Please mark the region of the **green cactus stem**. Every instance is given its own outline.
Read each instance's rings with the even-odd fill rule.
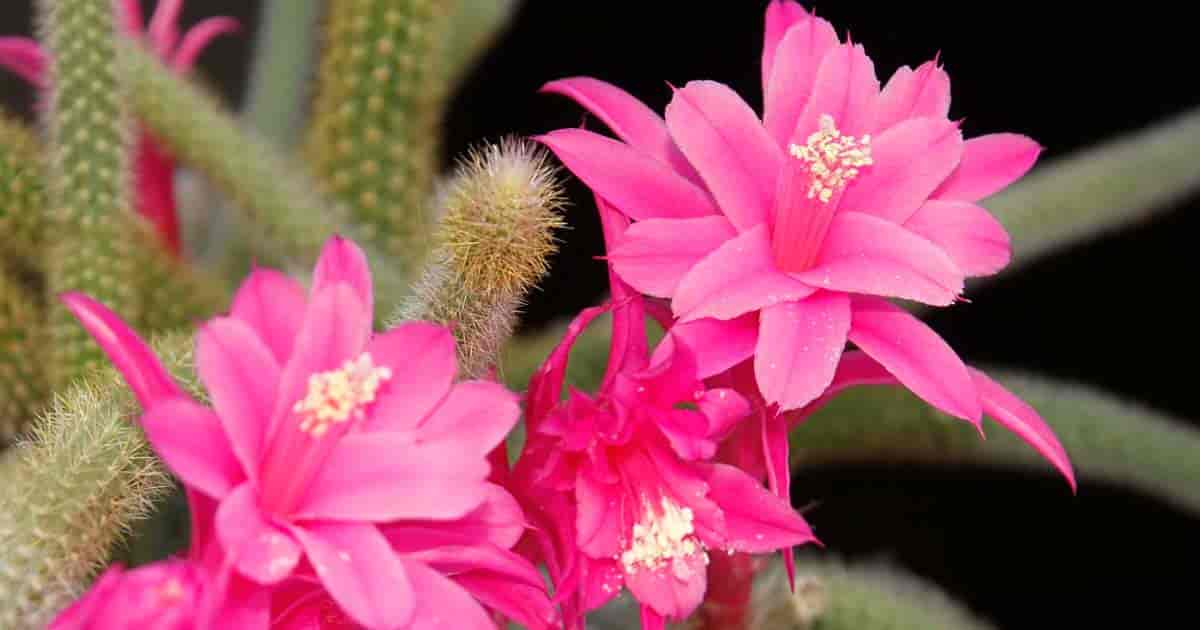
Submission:
[[[0,267],[0,448],[18,435],[32,419],[44,402],[47,390],[44,355],[46,351],[43,336],[44,307],[37,296],[5,270]]]
[[[46,203],[40,151],[37,140],[29,128],[0,111],[0,235],[0,256],[10,264],[26,270],[39,269],[42,258],[41,239],[45,221]]]

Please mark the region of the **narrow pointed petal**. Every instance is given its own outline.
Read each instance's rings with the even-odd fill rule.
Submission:
[[[797,121],[791,136],[791,142],[803,143],[808,136],[818,130],[820,117],[824,115],[832,116],[838,128],[843,134],[857,136],[869,132],[873,126],[874,110],[879,91],[879,84],[875,74],[873,63],[861,45],[846,43],[834,48],[825,55],[818,70],[814,84],[816,88]]]
[[[625,233],[619,245],[609,251],[608,258],[618,275],[637,290],[649,295],[668,298],[673,295],[681,279],[699,261],[738,233],[722,215],[691,219],[650,219],[633,224]]]
[[[183,397],[178,397],[156,405],[143,415],[141,422],[147,437],[156,452],[176,475],[187,485],[217,499],[224,497],[247,477],[229,443],[218,417],[211,410]]]
[[[780,147],[771,139],[751,108],[729,87],[713,81],[693,81],[677,91],[666,109],[666,122],[672,137],[683,153],[696,168],[724,214],[740,232],[768,221],[774,198],[777,177],[783,158]]]
[[[839,206],[839,210],[868,213],[902,225],[928,198],[931,194],[957,167],[963,153],[963,144],[961,133],[955,124],[945,119],[921,118],[907,120],[883,132],[872,143],[872,158],[874,163],[847,188]]]
[[[928,240],[944,250],[957,266],[968,276],[986,276],[996,273],[1008,264],[1011,259],[1012,248],[1009,235],[1004,228],[986,209],[969,202],[955,201],[929,200],[903,225],[906,229]]]
[[[676,172],[695,183],[701,182],[698,175],[670,138],[665,123],[661,117],[644,104],[623,90],[606,82],[587,77],[573,77],[546,83],[540,91],[563,95],[574,100],[600,119],[623,141],[632,147],[671,166]]]
[[[804,23],[813,19],[800,4],[792,0],[771,0],[766,12],[765,18],[764,39],[761,64],[762,86],[764,94],[769,93],[769,84],[770,78],[775,72],[776,60],[780,54],[778,50],[784,37],[794,26]]]
[[[703,379],[719,374],[744,361],[753,355],[758,336],[759,323],[757,314],[752,313],[730,320],[720,320],[708,318],[679,323],[672,326],[667,335],[656,349],[651,361],[654,365],[673,352],[675,343],[682,343],[691,348],[697,363],[697,377]]]
[[[1033,408],[981,371],[968,367],[970,375],[978,389],[984,413],[1015,434],[1031,446],[1060,471],[1071,487],[1072,491],[1076,491],[1076,482],[1070,460],[1065,450],[1053,431]]]
[[[415,610],[410,624],[405,626],[406,630],[441,630],[448,628],[467,630],[495,630],[496,626],[485,611],[463,587],[420,562],[402,559],[403,569],[410,580],[415,602]]]
[[[762,416],[761,432],[763,455],[767,476],[769,491],[785,503],[791,504],[790,486],[791,472],[789,456],[790,446],[788,438],[789,432],[789,419],[783,414],[773,410]],[[795,558],[792,545],[778,549],[784,561],[790,585],[795,583]]]
[[[569,325],[562,339],[531,378],[526,392],[525,409],[526,420],[531,426],[527,427],[527,431],[532,434],[536,424],[546,417],[560,403],[569,356],[574,344],[594,319],[611,310],[611,304],[583,309]]]
[[[0,37],[0,68],[7,69],[34,86],[40,88],[46,86],[46,70],[48,63],[47,57],[35,40],[24,37]]]
[[[747,399],[732,389],[722,388],[708,388],[701,399],[696,400],[696,405],[708,420],[708,428],[706,436],[718,441],[724,438],[736,425],[751,413],[751,405]]]
[[[304,287],[287,275],[271,269],[260,268],[254,270],[242,283],[233,299],[230,312],[230,317],[242,321],[251,327],[271,350],[280,365],[287,361],[303,320],[307,299]]]
[[[484,572],[468,572],[454,575],[452,579],[460,586],[467,590],[479,603],[498,612],[526,628],[530,630],[549,630],[558,626],[558,614],[550,602],[545,592],[544,586],[532,586],[512,582],[507,576]]]
[[[403,519],[433,519],[448,520],[463,517],[482,503],[487,491],[485,481],[490,468],[481,456],[471,457],[455,441],[413,445],[407,436],[389,433],[354,433],[342,437],[312,481],[296,512],[296,518],[379,522]]]
[[[885,130],[907,119],[924,117],[947,118],[950,106],[950,82],[948,74],[933,60],[921,65],[914,71],[906,66],[898,69],[889,80],[881,92],[876,111],[875,130]]]
[[[899,384],[895,377],[877,361],[862,351],[848,351],[843,354],[833,381],[822,398],[829,398],[848,388],[861,385],[895,385]]]
[[[940,306],[951,305],[963,289],[963,273],[941,248],[898,225],[874,216],[852,212],[839,212],[834,218],[813,269],[791,275],[806,284],[831,290],[902,298]]]
[[[684,322],[709,317],[720,319],[730,319],[772,304],[805,298],[817,289],[778,270],[773,259],[766,225],[760,225],[726,242],[695,265],[681,280],[672,303],[673,312]]]
[[[374,336],[368,344],[366,351],[377,365],[386,366],[391,370],[391,378],[383,385],[361,429],[365,431],[412,431],[422,423],[449,392],[457,369],[454,337],[446,327],[422,322],[407,322]]]
[[[813,17],[792,27],[780,41],[773,71],[765,85],[764,112],[764,126],[779,145],[785,149],[792,140],[799,119],[813,93],[819,68],[827,53],[839,44],[836,32],[829,22],[820,18]]]
[[[291,534],[269,522],[258,506],[256,492],[250,481],[240,485],[222,500],[216,514],[216,531],[222,546],[238,570],[249,579],[264,585],[276,584],[290,575],[300,561],[301,549]]]
[[[729,548],[740,552],[763,553],[786,547],[818,542],[804,518],[791,507],[790,503],[772,494],[758,482],[739,469],[723,464],[715,464],[708,479],[709,497],[720,505],[725,517],[726,529],[726,543]]]
[[[538,141],[547,146],[571,172],[577,176],[597,194],[610,202],[619,210],[633,219],[702,217],[717,214],[718,210],[712,199],[705,190],[678,174],[667,165],[624,144],[594,133],[577,129],[562,129],[537,137]]]
[[[158,55],[163,58],[168,58],[179,39],[179,31],[178,26],[179,18],[183,8],[183,0],[160,0],[152,16],[147,29],[147,34]]]
[[[60,295],[59,299],[70,310],[105,353],[131,389],[143,409],[148,409],[162,401],[181,396],[183,392],[174,381],[146,343],[114,313],[101,303],[82,293],[68,292]]]
[[[963,155],[958,167],[940,186],[933,194],[935,198],[951,200],[977,201],[1000,191],[1021,177],[1032,168],[1041,151],[1041,146],[1026,136],[1009,133],[998,133],[971,138],[964,143]]]
[[[370,268],[365,253],[352,241],[339,236],[334,236],[327,241],[323,248],[314,270],[312,280],[312,294],[315,295],[327,288],[343,283],[351,287],[369,314],[373,314],[373,292]]]
[[[849,296],[836,292],[820,292],[802,300],[786,302],[766,307],[761,313],[758,345],[754,365],[756,378],[760,391],[767,402],[777,404],[784,411],[798,409],[818,397],[831,382],[846,342],[851,320]]]
[[[321,582],[346,614],[367,628],[411,628],[408,623],[416,620],[414,612],[419,606],[414,584],[403,562],[393,551],[374,525],[324,522],[293,528]]]
[[[251,478],[257,478],[267,424],[272,412],[280,377],[280,368],[271,352],[246,323],[227,317],[219,317],[212,320],[198,332],[196,356],[197,371],[208,392],[233,449],[244,469]]]
[[[198,23],[185,34],[176,51],[173,62],[174,67],[179,71],[186,72],[191,70],[200,54],[219,36],[236,32],[241,29],[239,22],[234,18],[219,16],[205,19]]]
[[[864,296],[854,296],[852,303],[852,319],[849,340],[891,372],[905,387],[938,409],[979,426],[982,409],[976,387],[961,360],[945,341],[926,325],[904,310],[882,299]]]
[[[140,34],[144,25],[143,13],[142,13],[140,0],[120,0],[120,19],[123,26],[126,30],[126,34],[135,35]]]

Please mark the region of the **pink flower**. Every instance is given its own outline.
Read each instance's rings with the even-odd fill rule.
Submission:
[[[321,585],[353,621],[370,628],[403,627],[436,602],[462,602],[470,599],[414,553],[397,553],[376,524],[420,522],[435,532],[443,522],[462,521],[496,497],[485,456],[504,439],[519,415],[516,397],[496,384],[476,381],[453,384],[456,367],[453,337],[444,327],[412,322],[372,336],[373,289],[365,257],[353,243],[334,237],[321,253],[308,296],[298,283],[272,270],[255,270],[239,289],[229,316],[211,319],[197,334],[196,370],[212,401],[212,410],[180,395],[143,343],[101,307],[80,294],[63,297],[109,354],[147,409],[141,423],[154,449],[191,490],[216,504],[210,528],[228,562],[249,581],[269,587],[292,577]],[[471,618],[472,610],[458,604],[435,613],[441,619]]]
[[[753,356],[755,380],[766,401],[786,411],[804,407],[828,388],[847,342],[854,343],[918,395],[945,412],[978,424],[982,408],[971,376],[953,350],[925,326],[881,326],[907,317],[876,296],[947,306],[958,298],[966,276],[993,274],[1009,261],[1007,233],[976,201],[1007,186],[1032,166],[1039,146],[1024,136],[997,133],[964,142],[957,124],[947,119],[950,80],[936,62],[899,70],[881,90],[863,46],[839,41],[831,25],[789,1],[776,0],[769,5],[762,71],[766,108],[761,120],[737,94],[719,82],[695,81],[676,91],[663,120],[622,90],[590,78],[572,78],[550,83],[543,89],[572,97],[606,123],[623,143],[580,129],[557,130],[540,138],[577,176],[636,223],[608,256],[621,279],[648,295],[668,298],[681,335],[703,338],[706,349],[698,354],[701,377],[713,376]]]
[[[511,480],[534,525],[533,547],[549,568],[568,622],[576,625],[583,614],[616,596],[624,584],[642,605],[644,625],[661,628],[666,619],[682,619],[698,606],[705,593],[708,553],[764,552],[816,540],[801,516],[736,467],[707,462],[723,435],[749,411],[742,397],[727,389],[706,389],[696,376],[695,362],[688,347],[679,343],[665,358],[651,365],[646,347],[642,299],[614,278],[613,305],[584,310],[529,385],[526,412],[529,440]],[[584,328],[606,309],[613,312],[613,337],[608,374],[595,397],[572,389],[565,402],[559,402],[569,351]],[[620,219],[600,201],[609,239],[621,228]]]
[[[139,37],[144,34],[155,52],[172,67],[183,74],[190,71],[199,55],[217,36],[238,30],[240,24],[231,17],[214,17],[203,20],[181,36],[177,23],[183,6],[183,0],[162,0],[158,5],[148,26],[145,30],[139,0],[120,0],[122,24],[130,36]],[[134,160],[135,183],[138,212],[153,224],[171,252],[178,254],[181,250],[180,228],[177,214],[173,180],[175,168],[174,158],[143,128],[139,133]],[[47,87],[48,59],[35,40],[19,37],[0,37],[0,64],[40,89]]]

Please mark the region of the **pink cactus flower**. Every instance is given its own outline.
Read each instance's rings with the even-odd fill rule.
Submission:
[[[81,295],[69,294],[63,298],[111,357],[141,401],[152,401],[141,421],[153,448],[189,488],[217,505],[209,528],[231,566],[252,583],[272,587],[291,577],[321,585],[349,618],[368,628],[395,628],[427,623],[428,602],[469,601],[466,593],[428,567],[435,563],[415,552],[395,550],[377,525],[418,522],[436,533],[441,523],[465,520],[495,496],[486,459],[515,423],[519,412],[515,396],[493,382],[453,383],[456,367],[453,337],[444,327],[412,322],[372,336],[372,283],[364,254],[351,242],[334,237],[322,251],[308,296],[298,283],[275,271],[257,270],[239,288],[229,316],[211,319],[198,332],[196,359],[198,373],[212,401],[212,410],[181,395],[142,342],[101,306]],[[435,613],[438,618],[476,628],[472,609],[458,604]]]
[[[570,627],[577,627],[583,614],[616,596],[624,585],[641,604],[644,626],[661,628],[667,619],[683,619],[699,605],[706,590],[706,567],[710,553],[761,552],[816,541],[808,525],[786,502],[771,495],[759,482],[734,467],[708,462],[721,438],[749,411],[744,399],[728,389],[706,389],[697,377],[691,350],[681,343],[663,360],[651,366],[645,340],[642,299],[614,277],[612,305],[585,310],[573,323],[567,335],[530,382],[526,412],[529,441],[511,477],[515,492],[524,502],[535,530],[529,548],[547,563]],[[608,374],[595,397],[573,389],[565,402],[559,402],[569,351],[584,328],[606,309],[613,312],[613,337]],[[619,214],[602,211],[610,241],[621,228]]]
[[[668,298],[681,334],[704,338],[706,349],[698,355],[701,377],[713,376],[753,356],[755,381],[766,401],[785,411],[802,408],[822,394],[831,383],[847,341],[869,354],[912,391],[945,412],[978,424],[982,407],[970,373],[950,347],[925,326],[890,325],[906,317],[879,298],[897,298],[941,306],[952,304],[962,292],[964,277],[992,274],[1009,262],[1009,238],[1000,224],[975,202],[1016,180],[1031,167],[1041,148],[1023,135],[995,134],[964,141],[957,124],[947,119],[950,80],[935,61],[898,71],[881,90],[863,46],[839,41],[832,26],[789,0],[773,0],[767,10],[762,72],[766,106],[762,119],[730,88],[712,81],[694,81],[676,90],[663,119],[615,86],[585,77],[550,82],[544,90],[572,97],[608,125],[621,141],[578,129],[557,130],[540,138],[572,172],[636,223],[608,256],[621,278],[646,295]]]
[[[214,17],[203,20],[181,36],[178,27],[178,19],[183,7],[183,0],[163,0],[159,2],[148,26],[144,26],[139,0],[120,0],[121,23],[129,36],[137,37],[145,36],[153,50],[173,68],[182,73],[190,72],[199,55],[216,37],[239,30],[238,21],[228,17]],[[178,256],[182,246],[174,189],[175,160],[145,128],[139,131],[134,158],[135,187],[138,212],[154,225],[169,250]],[[0,37],[0,66],[8,69],[38,88],[47,88],[48,59],[35,40],[21,37]]]

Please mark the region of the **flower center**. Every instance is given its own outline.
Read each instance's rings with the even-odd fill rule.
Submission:
[[[792,144],[788,147],[790,155],[806,164],[811,177],[811,182],[806,195],[808,199],[817,199],[824,204],[829,203],[836,193],[840,193],[859,173],[860,168],[873,164],[869,134],[857,139],[851,136],[841,135],[832,116],[825,114],[820,117],[820,129],[808,137],[805,145]]]
[[[664,495],[658,508],[646,501],[641,521],[634,525],[629,546],[619,557],[626,573],[632,573],[639,569],[658,570],[670,562],[676,574],[682,579],[689,577],[691,570],[687,564],[687,558],[698,552],[705,553],[694,533],[694,514],[690,508],[680,506]]]
[[[314,374],[309,377],[306,395],[293,405],[293,411],[300,416],[300,430],[316,438],[321,438],[333,425],[361,419],[365,416],[365,408],[374,400],[381,385],[392,377],[391,370],[385,366],[375,366],[369,353],[363,353],[356,359],[346,361],[341,368]]]

